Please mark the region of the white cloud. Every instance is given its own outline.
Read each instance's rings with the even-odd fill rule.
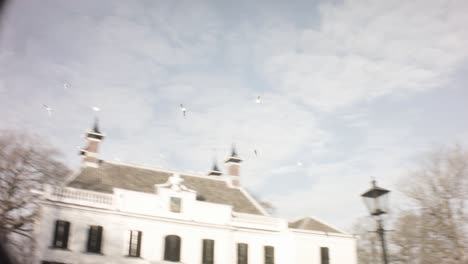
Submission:
[[[294,218],[306,215],[316,216],[328,220],[343,228],[349,227],[353,220],[360,216],[367,215],[360,196],[369,186],[372,178],[377,179],[380,185],[393,190],[392,200],[400,200],[394,184],[405,175],[413,154],[428,146],[416,146],[409,144],[402,144],[409,135],[409,131],[400,130],[386,131],[371,129],[366,131],[366,142],[355,151],[345,158],[326,163],[322,162],[315,162],[308,164],[302,174],[311,179],[311,183],[291,192],[273,193],[266,194],[264,198],[277,206],[279,214]],[[285,175],[299,173],[293,170],[286,171]],[[304,178],[300,180],[307,182]]]
[[[0,93],[5,91],[6,89],[5,81],[4,81],[0,79]]]
[[[242,169],[243,183],[275,203],[281,214],[292,216],[311,214],[345,226],[360,209],[359,193],[367,186],[370,176],[375,176],[390,185],[395,177],[405,169],[402,160],[423,145],[410,140],[414,135],[410,125],[403,122],[386,126],[371,120],[369,106],[383,96],[405,96],[440,87],[450,80],[451,74],[467,56],[466,5],[463,1],[444,2],[440,1],[399,2],[347,1],[334,4],[320,4],[316,23],[303,23],[278,15],[283,12],[264,13],[259,17],[230,18],[210,4],[189,2],[156,2],[145,5],[127,2],[88,6],[77,3],[55,11],[46,5],[36,7],[46,14],[43,22],[36,16],[27,16],[30,28],[19,22],[11,23],[5,41],[9,52],[0,57],[0,79],[8,83],[8,89],[3,91],[0,115],[3,125],[24,128],[49,136],[68,156],[74,165],[80,159],[74,155],[85,129],[91,125],[93,115],[92,106],[100,107],[101,129],[108,135],[101,148],[104,159],[163,165],[167,168],[198,171],[210,169],[215,147],[219,162],[227,155],[232,141],[236,143],[244,162]],[[274,193],[288,180],[299,182],[286,192]],[[43,102],[57,110],[51,120],[42,109]],[[188,108],[187,119],[182,118],[179,107],[180,102]],[[62,88],[64,80],[72,85],[67,91]],[[256,95],[262,95],[262,104],[255,104]],[[21,4],[15,4],[17,12],[23,12]],[[304,166],[296,166],[299,159]]]
[[[468,18],[461,14],[468,11],[467,1],[391,1],[379,2],[350,0],[337,4],[322,4],[320,11],[320,26],[316,28],[286,28],[279,34],[265,34],[273,38],[260,38],[260,48],[271,52],[261,59],[263,65],[259,68],[273,87],[321,110],[331,111],[337,108],[350,106],[356,103],[369,101],[384,95],[405,95],[442,86],[463,60],[467,58],[468,33],[465,26],[468,22]]]

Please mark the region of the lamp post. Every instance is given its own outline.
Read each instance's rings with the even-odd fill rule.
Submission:
[[[388,264],[387,253],[385,238],[385,230],[383,227],[383,222],[382,215],[386,214],[388,210],[387,211],[388,205],[388,195],[390,191],[380,187],[378,187],[375,180],[372,181],[372,186],[373,187],[360,196],[362,196],[365,204],[369,211],[372,216],[376,218],[377,223],[378,227],[376,231],[379,235],[381,241],[383,262],[384,264]]]

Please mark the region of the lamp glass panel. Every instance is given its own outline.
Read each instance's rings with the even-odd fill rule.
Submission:
[[[386,213],[388,212],[388,192],[387,192],[376,198],[378,207],[374,209],[380,210]]]
[[[375,212],[375,203],[374,198],[367,197],[363,197],[364,204],[365,204],[368,210],[371,214]]]

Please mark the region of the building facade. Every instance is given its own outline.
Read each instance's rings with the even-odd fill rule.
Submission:
[[[105,161],[98,159],[98,145],[105,138],[96,126],[87,133],[88,146],[80,152],[83,157],[83,167],[63,186],[46,185],[41,194],[41,207],[40,216],[35,224],[35,236],[36,240],[35,263],[41,264],[64,263],[72,264],[111,263],[136,263],[240,264],[356,264],[356,243],[354,237],[313,218],[305,218],[290,222],[284,219],[270,216],[260,205],[240,184],[240,165],[242,161],[234,149],[225,162],[227,174],[223,174],[215,163],[208,176],[196,175]]]

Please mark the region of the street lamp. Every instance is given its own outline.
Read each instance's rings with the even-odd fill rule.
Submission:
[[[372,182],[372,188],[365,192],[362,196],[365,204],[368,209],[370,214],[375,217],[378,225],[377,233],[378,233],[380,237],[383,255],[383,260],[384,264],[388,264],[385,239],[385,230],[383,227],[383,220],[381,216],[388,212],[388,195],[390,191],[380,187],[378,187],[374,179]]]

